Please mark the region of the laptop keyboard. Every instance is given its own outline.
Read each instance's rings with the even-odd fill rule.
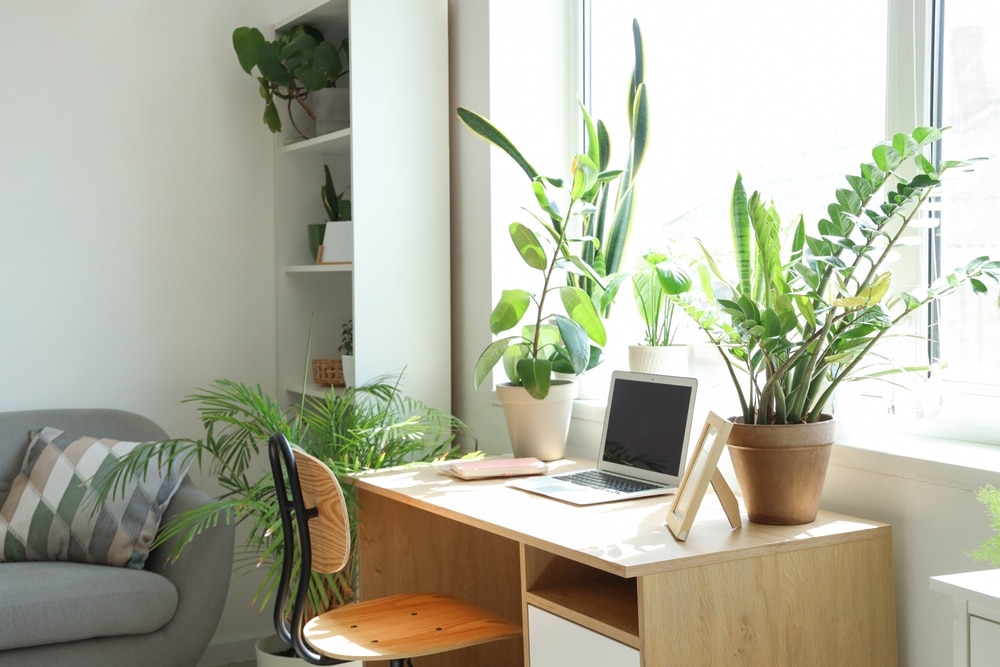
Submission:
[[[588,487],[619,493],[629,493],[660,488],[660,485],[607,473],[600,470],[586,470],[573,473],[569,473],[562,475],[555,475],[556,479],[562,480]]]

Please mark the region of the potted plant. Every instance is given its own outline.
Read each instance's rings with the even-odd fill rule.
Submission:
[[[644,324],[644,337],[641,345],[629,345],[629,366],[632,371],[677,375],[687,375],[687,346],[676,344],[675,302],[672,298],[689,291],[692,285],[691,278],[682,265],[662,252],[650,250],[643,254],[639,268],[632,276],[632,285],[637,310]]]
[[[566,283],[561,270],[565,268],[586,273],[600,284],[602,278],[573,251],[570,239],[578,237],[582,225],[580,217],[594,209],[582,199],[605,175],[599,174],[596,164],[586,154],[573,157],[568,180],[540,176],[507,137],[483,117],[466,108],[458,108],[458,117],[476,134],[505,151],[532,176],[532,189],[543,215],[532,213],[541,234],[519,221],[509,224],[509,235],[523,262],[537,273],[539,284],[534,291],[518,288],[504,290],[490,317],[490,330],[495,336],[517,328],[533,306],[530,322],[513,335],[494,340],[481,354],[475,366],[475,385],[479,387],[502,360],[509,382],[497,385],[497,395],[503,405],[515,455],[550,460],[562,458],[576,386],[572,380],[552,380],[555,371],[578,375],[591,366],[607,339],[602,321],[590,297],[580,288]],[[553,310],[550,296],[559,296],[564,312]]]
[[[254,599],[264,611],[278,585],[283,538],[270,471],[259,462],[266,459],[267,438],[274,432],[282,432],[291,441],[325,462],[341,478],[356,472],[448,457],[456,453],[455,436],[466,428],[459,420],[402,394],[398,378],[380,377],[365,385],[347,388],[343,393],[328,392],[322,399],[305,399],[293,407],[285,407],[259,387],[221,379],[187,397],[184,402],[196,404],[205,433],[204,439],[146,443],[120,459],[99,481],[100,494],[111,495],[128,479],[143,472],[154,457],[163,465],[185,469],[192,461],[216,479],[222,490],[215,502],[175,517],[164,525],[154,547],[173,536],[181,537],[171,555],[175,558],[196,535],[224,519],[244,525],[246,540],[237,547],[245,557],[236,559],[249,571],[262,566],[267,572]],[[357,563],[352,561],[342,572],[331,575],[314,574],[308,603],[313,610],[323,611],[352,600],[357,588]],[[344,484],[353,530],[357,525],[357,507],[350,484]]]
[[[334,86],[339,79],[347,74],[346,65],[348,43],[345,38],[339,45],[326,41],[322,32],[310,25],[296,25],[272,41],[266,40],[259,29],[245,26],[234,29],[232,40],[240,64],[246,73],[252,76],[255,68],[265,106],[263,121],[272,132],[276,133],[282,130],[282,122],[278,112],[276,98],[286,101],[288,116],[299,138],[306,138],[316,129],[317,115],[307,99],[310,94]],[[308,119],[302,127],[293,109],[301,109]]]
[[[814,232],[808,232],[800,214],[788,253],[782,251],[780,218],[773,205],[756,192],[748,197],[738,174],[731,198],[730,219],[735,262],[725,271],[705,248],[700,270],[705,288],[705,299],[676,297],[720,352],[738,394],[741,410],[728,442],[735,472],[752,522],[792,524],[809,522],[814,519],[837,426],[827,409],[836,389],[846,380],[901,370],[890,362],[880,364],[876,346],[915,310],[966,285],[981,295],[1000,278],[1000,263],[981,256],[941,277],[925,289],[893,294],[887,262],[945,172],[967,166],[966,162],[944,162],[938,169],[922,154],[925,147],[941,138],[939,129],[921,127],[877,145],[872,152],[873,162],[862,164],[858,173],[846,176],[848,187],[837,189],[827,217],[819,221]],[[885,190],[884,201],[876,198]]]
[[[324,183],[321,188],[321,196],[328,222],[320,223],[308,223],[308,239],[312,256],[317,263],[350,263],[353,259],[353,223],[351,219],[351,203],[345,196],[349,186],[338,193],[333,182],[329,166],[324,164]]]
[[[337,350],[341,353],[345,383],[348,388],[354,386],[355,382],[354,343],[353,320],[347,320],[342,324],[341,331],[341,342]]]

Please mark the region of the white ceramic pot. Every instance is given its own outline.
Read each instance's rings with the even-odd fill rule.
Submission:
[[[345,382],[345,387],[351,387],[355,386],[355,359],[354,355],[342,355],[341,359],[342,363]]]
[[[574,399],[577,395],[577,385],[575,381],[554,380],[546,398],[542,400],[535,399],[522,387],[506,383],[497,385],[497,395],[503,406],[514,457],[534,457],[544,461],[558,460],[564,456]]]
[[[306,667],[310,664],[298,657],[294,656],[279,655],[282,652],[288,650],[288,646],[279,640],[275,634],[258,640],[255,644],[256,661],[257,667]],[[343,667],[363,667],[363,663],[356,661],[337,663]]]
[[[629,345],[629,369],[634,372],[659,374],[685,377],[689,375],[688,352],[688,345],[651,346],[647,345]]]
[[[344,264],[353,262],[353,252],[354,238],[352,221],[330,221],[325,223],[325,227],[322,244],[321,263],[326,264]]]

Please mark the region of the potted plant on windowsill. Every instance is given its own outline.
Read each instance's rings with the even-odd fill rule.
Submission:
[[[297,137],[303,139],[322,129],[328,132],[339,128],[331,124],[339,121],[320,116],[318,121],[314,101],[308,101],[309,96],[328,88],[335,88],[338,81],[347,74],[346,63],[349,43],[346,38],[338,45],[327,41],[321,31],[309,25],[296,25],[272,41],[267,41],[259,29],[245,26],[234,29],[232,40],[240,65],[246,73],[252,76],[255,68],[265,106],[263,121],[272,132],[276,133],[282,131],[282,121],[277,108],[277,99],[286,101],[288,118],[293,126]],[[306,114],[306,119],[297,118],[299,109]]]
[[[576,384],[571,380],[553,380],[554,371],[578,375],[592,365],[606,341],[605,328],[591,298],[581,288],[565,283],[563,269],[585,273],[600,284],[601,278],[573,249],[572,240],[577,239],[582,225],[580,218],[594,209],[583,198],[603,178],[614,177],[600,174],[595,163],[584,154],[573,157],[568,180],[540,176],[507,137],[483,117],[466,108],[458,108],[458,116],[473,132],[506,152],[533,176],[532,189],[543,215],[532,213],[541,233],[520,222],[509,223],[509,234],[516,250],[527,266],[538,273],[539,286],[533,292],[522,288],[504,289],[490,316],[490,331],[494,336],[517,328],[533,306],[530,322],[516,333],[491,342],[481,354],[475,366],[475,384],[478,388],[501,360],[510,383],[497,385],[497,395],[503,405],[515,456],[534,456],[544,461],[563,457]],[[550,296],[561,300],[562,313],[553,309]]]
[[[341,353],[341,357],[346,387],[351,387],[355,385],[354,331],[353,328],[353,320],[347,320],[342,324],[341,331],[341,342],[337,349]]]
[[[650,250],[643,254],[639,268],[631,277],[636,306],[644,325],[644,336],[642,345],[629,345],[629,368],[633,371],[675,375],[687,375],[687,345],[677,345],[676,340],[675,302],[672,298],[689,291],[692,286],[691,278],[683,266],[674,259],[660,251]]]
[[[814,519],[837,426],[827,410],[835,391],[845,380],[901,371],[890,361],[881,363],[875,346],[917,309],[967,285],[980,295],[1000,279],[1000,263],[981,256],[943,276],[925,289],[893,294],[887,262],[945,172],[965,167],[965,162],[944,162],[938,170],[921,152],[941,136],[939,129],[921,127],[874,147],[873,162],[860,165],[860,173],[846,176],[848,187],[840,189],[813,233],[807,232],[801,214],[795,224],[789,253],[782,253],[780,219],[774,207],[756,192],[748,197],[738,174],[732,195],[730,218],[735,264],[725,271],[703,246],[702,283],[715,285],[704,290],[705,298],[675,297],[721,353],[739,397],[741,411],[728,442],[734,468],[752,522],[787,524],[806,523]],[[884,202],[875,198],[885,190]]]

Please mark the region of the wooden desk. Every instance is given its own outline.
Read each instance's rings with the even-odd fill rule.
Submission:
[[[572,506],[505,487],[503,480],[461,481],[440,474],[434,465],[359,476],[356,485],[361,506],[360,553],[362,595],[371,596],[422,590],[446,592],[475,601],[525,626],[524,643],[515,640],[421,660],[421,664],[459,667],[495,665],[505,667],[528,664],[532,630],[527,621],[530,605],[637,650],[645,667],[729,665],[800,666],[897,665],[890,526],[823,511],[811,525],[782,527],[745,523],[743,529],[732,530],[715,497],[706,496],[687,542],[676,542],[664,524],[670,498],[655,498],[585,507]],[[582,461],[566,469],[592,464]]]

